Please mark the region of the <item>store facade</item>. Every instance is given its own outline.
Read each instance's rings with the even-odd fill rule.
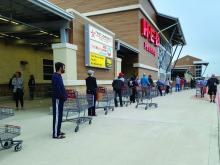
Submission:
[[[113,79],[117,76],[120,71],[124,72],[127,78],[134,76],[140,76],[144,73],[148,75],[151,74],[156,81],[161,75],[162,70],[166,71],[172,59],[172,47],[179,44],[170,39],[178,35],[183,35],[181,30],[178,26],[174,34],[170,30],[160,31],[165,27],[170,26],[171,22],[167,23],[165,16],[161,22],[158,13],[153,5],[151,1],[145,0],[140,1],[136,0],[123,0],[119,1],[113,0],[94,1],[88,3],[84,0],[80,0],[76,2],[67,0],[52,0],[48,1],[42,0],[27,0],[23,1],[15,0],[9,1],[0,1],[1,10],[0,15],[0,45],[4,51],[0,54],[4,61],[1,66],[3,70],[9,68],[1,77],[0,87],[1,89],[1,96],[8,95],[9,90],[6,90],[11,75],[16,71],[22,71],[25,83],[25,90],[28,91],[27,83],[30,74],[34,74],[36,79],[37,85],[39,96],[44,95],[49,91],[50,83],[50,79],[54,69],[53,65],[57,60],[66,64],[66,72],[63,76],[66,87],[73,87],[79,90],[85,90],[85,79],[87,76],[87,69],[93,69],[99,85],[110,87]],[[174,38],[178,40],[184,44],[184,39]],[[13,6],[13,10],[7,10],[7,7]],[[160,61],[162,61],[164,67],[161,68]]]
[[[170,68],[173,57],[172,50],[173,52],[173,46],[178,45],[185,45],[185,41],[179,21],[175,18],[159,14],[150,0],[123,0],[119,1],[115,0],[110,1],[108,0],[104,0],[100,1],[96,0],[89,1],[85,0],[72,1],[68,0],[60,1],[62,0],[50,0],[54,3],[64,9],[74,8],[85,16],[91,19],[115,33],[116,42],[115,43],[118,65],[121,65],[121,70],[128,78],[133,75],[140,76],[144,73],[148,75],[151,74],[156,81],[160,76],[163,80],[170,75]]]
[[[11,91],[8,87],[9,81],[13,74],[17,71],[21,72],[24,80],[25,96],[28,97],[28,84],[29,76],[33,74],[36,81],[36,96],[49,96],[50,92],[51,77],[54,71],[54,62],[60,61],[66,64],[66,72],[63,76],[65,85],[67,87],[84,88],[81,90],[84,90],[85,81],[84,80],[87,76],[87,70],[92,69],[96,72],[96,76],[99,84],[106,85],[110,85],[115,75],[115,52],[114,43],[115,37],[114,33],[101,26],[95,22],[83,16],[76,11],[72,10],[68,12],[47,1],[41,0],[26,0],[24,1],[15,0],[11,1],[0,1],[0,46],[1,50],[0,55],[2,59],[0,63],[2,73],[0,76],[0,96],[7,96],[11,95]],[[92,31],[86,33],[88,26]],[[89,51],[85,55],[85,50]],[[90,41],[90,43],[86,43],[85,41]],[[13,10],[9,9],[13,6]],[[93,36],[90,32],[94,32]]]

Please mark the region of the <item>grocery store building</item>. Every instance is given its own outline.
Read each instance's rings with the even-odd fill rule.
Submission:
[[[28,79],[30,74],[34,74],[37,85],[37,95],[44,96],[48,94],[50,89],[50,79],[53,72],[53,66],[54,62],[59,61],[64,62],[67,68],[66,73],[63,77],[66,87],[84,88],[86,75],[86,70],[91,69],[95,71],[95,75],[100,85],[110,85],[112,81],[117,75],[121,71],[125,73],[126,77],[134,76],[140,76],[144,73],[152,75],[155,81],[158,77],[163,79],[170,75],[170,65],[178,47],[182,47],[186,44],[182,30],[178,19],[173,17],[158,13],[150,0],[123,0],[119,1],[113,0],[104,0],[100,1],[96,0],[78,0],[74,1],[68,0],[52,0],[48,1],[42,0],[26,0],[22,1],[18,0],[2,0],[0,3],[0,55],[3,60],[1,60],[0,68],[4,71],[0,76],[0,96],[5,96],[9,94],[8,85],[9,79],[15,71],[21,71],[24,79],[26,92]]]

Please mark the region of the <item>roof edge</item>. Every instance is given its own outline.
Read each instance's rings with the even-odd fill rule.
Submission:
[[[176,22],[180,32],[183,38],[184,45],[188,44],[186,42],[186,41],[182,28],[180,21],[178,17],[175,17],[168,15],[160,13],[157,12],[157,15],[168,19],[174,20]]]
[[[74,16],[70,14],[63,9],[48,1],[44,0],[27,0],[27,1],[36,5],[49,11],[55,14],[60,16],[61,17],[69,21],[70,21],[75,18],[74,17]]]

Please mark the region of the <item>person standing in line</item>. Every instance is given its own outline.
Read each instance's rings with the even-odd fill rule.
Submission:
[[[201,98],[204,98],[205,90],[207,82],[203,76],[202,79],[200,81],[200,88]]]
[[[117,95],[119,98],[120,106],[123,107],[122,96],[122,89],[124,86],[124,82],[122,78],[124,75],[123,73],[119,73],[119,74],[118,78],[113,81],[112,86],[115,94],[114,99],[115,107],[118,107]]]
[[[190,84],[191,89],[195,88],[194,87],[194,82],[192,78],[191,77]]]
[[[147,78],[145,74],[143,74],[143,75],[140,82],[143,92],[142,93],[142,97],[146,96],[147,92],[147,89],[150,85],[148,78],[148,76]]]
[[[34,98],[35,87],[36,83],[35,85],[35,80],[34,75],[30,75],[30,76],[28,84],[29,88],[29,92],[30,100],[33,100]]]
[[[164,82],[163,84],[162,80],[158,79],[158,81],[156,82],[158,90],[159,90],[160,96],[163,96],[162,88],[164,87]]]
[[[89,108],[88,109],[88,116],[97,116],[96,111],[96,96],[97,84],[96,77],[95,79],[94,74],[95,72],[91,70],[89,70],[87,71],[88,77],[85,79],[86,83],[87,91],[86,89],[87,94],[89,94],[93,95],[93,106]]]
[[[185,82],[183,76],[180,81],[181,86],[181,90],[184,90],[184,84]]]
[[[13,92],[16,104],[16,108],[18,111],[19,103],[20,101],[21,107],[23,110],[24,102],[23,98],[24,92],[24,84],[23,80],[21,76],[22,76],[21,72],[16,72],[16,78],[15,76],[12,80],[13,90]]]
[[[137,86],[141,86],[141,80],[138,75],[137,77],[136,75],[136,79],[135,79]]]
[[[132,76],[130,79],[129,86],[131,88],[132,92],[130,96],[130,101],[131,103],[135,103],[136,90],[137,84],[135,80],[136,80],[135,77],[136,76]]]
[[[167,81],[166,79],[164,86],[165,84],[165,86],[166,92],[165,90],[166,94],[169,94],[169,92],[171,85],[169,78],[167,78]],[[171,90],[172,90],[172,89],[171,88]]]
[[[213,74],[210,79],[209,78],[206,86],[208,86],[208,93],[210,96],[210,104],[211,102],[215,103],[215,101],[217,90],[217,85],[219,84],[219,80],[216,78],[214,74]]]
[[[148,80],[149,82],[151,87],[154,87],[155,86],[152,78],[152,75],[150,75],[148,76]]]
[[[63,115],[63,109],[64,103],[67,99],[67,94],[64,86],[62,77],[61,75],[65,73],[65,66],[63,63],[59,62],[58,62],[56,63],[55,64],[55,68],[56,72],[53,74],[52,79],[52,95],[53,113],[53,138],[56,139],[61,139],[65,138],[65,133],[61,132],[61,126]]]
[[[181,81],[179,76],[177,76],[176,79],[176,92],[179,92],[180,90],[180,81]]]

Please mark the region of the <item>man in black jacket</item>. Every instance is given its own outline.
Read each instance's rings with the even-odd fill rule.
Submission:
[[[89,94],[93,95],[94,100],[93,105],[92,107],[88,108],[88,116],[96,116],[95,106],[96,104],[96,95],[97,85],[96,78],[92,75],[94,75],[94,71],[90,70],[88,70],[87,72],[88,74],[88,78],[87,76],[86,80],[87,94]]]
[[[212,76],[208,81],[206,86],[208,86],[208,93],[210,96],[210,102],[216,103],[215,102],[215,101],[217,90],[217,85],[219,84],[219,80],[216,78],[214,74]]]
[[[115,107],[118,107],[117,95],[119,98],[121,108],[122,106],[123,108],[122,97],[122,89],[124,85],[124,80],[123,82],[124,78],[123,79],[124,74],[122,73],[120,73],[117,79],[114,80],[112,84],[113,89],[115,93],[114,104],[115,102]]]

